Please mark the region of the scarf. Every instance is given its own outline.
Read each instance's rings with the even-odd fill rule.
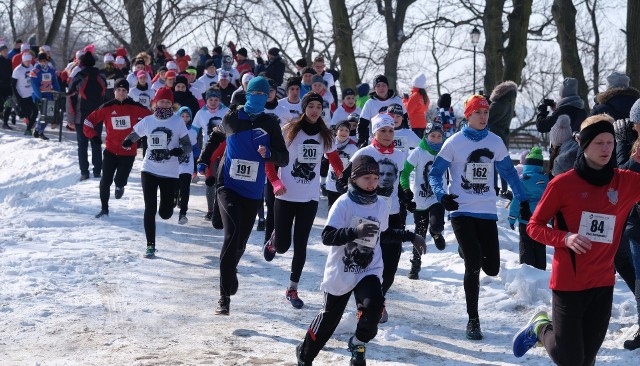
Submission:
[[[469,139],[476,142],[480,141],[486,137],[488,136],[489,130],[488,128],[484,128],[483,130],[476,130],[472,128],[467,125],[465,125],[462,129],[463,135]]]
[[[339,142],[336,137],[335,143],[336,149],[336,150],[341,151],[343,151],[346,146],[349,145],[350,141],[350,139],[351,138],[347,137],[344,142]]]
[[[558,108],[566,105],[575,107],[579,109],[583,109],[584,107],[584,101],[578,96],[570,96],[561,99],[557,102],[557,106]]]
[[[375,203],[377,200],[377,194],[375,190],[370,192],[363,189],[352,183],[349,186],[347,194],[350,199],[354,202],[361,205],[367,205]]]
[[[342,103],[342,106],[345,111],[350,114],[351,113],[352,113],[356,110],[357,106],[357,105],[354,104],[354,106],[350,108],[346,104]]]
[[[579,177],[591,184],[597,186],[604,186],[609,184],[613,178],[615,164],[613,158],[601,169],[594,169],[588,166],[583,152],[580,152],[574,164],[574,168]]]
[[[278,102],[277,98],[274,98],[271,102],[267,101],[267,102],[265,105],[265,109],[272,110],[273,110],[278,106]]]
[[[154,111],[154,113],[155,117],[161,120],[165,120],[169,118],[173,115],[173,108],[169,107],[170,108],[162,108],[156,107]]]
[[[209,104],[205,104],[206,109],[212,114],[216,114],[219,110],[220,108],[220,104],[218,104],[218,107],[214,109],[209,108],[208,105]]]
[[[318,134],[321,132],[321,124],[320,126],[321,121],[319,119],[316,123],[312,123],[308,122],[306,118],[303,118],[300,123],[301,129],[304,132],[308,135],[311,136]]]
[[[144,86],[139,83],[137,83],[136,86],[136,88],[142,91],[145,91],[149,89],[149,83],[144,84]]]
[[[372,146],[381,153],[384,154],[393,154],[395,145],[393,142],[390,146],[386,147],[382,146],[375,138],[372,141]]]

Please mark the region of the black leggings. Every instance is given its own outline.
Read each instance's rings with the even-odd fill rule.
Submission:
[[[176,192],[176,197],[178,200],[180,210],[179,215],[186,215],[188,209],[188,205],[190,196],[190,189],[192,174],[188,173],[183,173],[179,175],[179,183],[178,188]]]
[[[392,285],[394,281],[402,251],[402,242],[400,237],[393,237],[380,243],[381,247],[381,253],[384,266],[382,286],[383,294],[385,295]],[[400,213],[397,214],[389,215],[388,224],[388,229],[404,229],[404,219]]]
[[[431,235],[443,233],[444,229],[444,207],[439,203],[435,203],[425,210],[415,211],[414,213],[415,233],[425,238],[428,230]]]
[[[282,254],[288,251],[292,242],[292,227],[293,229],[293,239],[294,251],[291,268],[290,281],[298,283],[306,261],[306,252],[308,240],[318,208],[318,201],[298,202],[292,202],[279,199],[275,199],[274,210],[275,246],[276,252]]]
[[[613,295],[613,287],[601,287],[578,291],[552,291],[552,309],[553,319],[552,323],[542,326],[538,334],[539,338],[553,362],[561,366],[590,366],[594,365],[597,353],[606,335],[611,315]]]
[[[102,210],[108,210],[108,203],[110,196],[110,188],[112,183],[115,182],[116,187],[123,187],[127,185],[128,178],[132,168],[136,156],[119,156],[112,153],[105,149],[103,153],[102,173],[100,183],[100,197]]]
[[[481,268],[487,276],[497,276],[500,266],[500,258],[497,225],[496,221],[491,219],[484,219],[467,216],[452,217],[451,222],[456,238],[464,256],[465,273],[464,276],[464,288],[467,305],[467,312],[470,319],[478,318],[479,280],[480,272]]]
[[[328,207],[331,208],[333,204],[341,195],[340,193],[328,190],[327,189],[327,193]]]
[[[36,122],[38,114],[38,110],[36,105],[31,96],[27,98],[18,97],[18,111],[19,116],[28,119],[27,128],[28,130],[32,129]]]
[[[234,294],[236,289],[234,285],[236,278],[236,268],[245,250],[247,242],[251,233],[259,205],[261,204],[261,200],[250,199],[241,196],[235,192],[224,187],[220,187],[217,191],[217,198],[221,216],[224,227],[224,236],[223,243],[220,255],[220,296],[230,296]]]
[[[274,229],[274,206],[275,196],[273,192],[273,187],[271,183],[267,180],[264,190],[264,196],[267,209],[265,224],[265,235],[264,244],[268,241],[272,234]]]
[[[141,181],[143,192],[145,206],[144,215],[144,228],[148,244],[155,244],[156,227],[155,216],[157,211],[162,219],[166,220],[172,217],[173,213],[173,207],[174,197],[178,184],[178,178],[160,177],[144,171],[141,174]],[[158,196],[157,198],[158,187],[160,191],[160,202],[158,210]]]
[[[357,324],[355,335],[357,339],[365,343],[370,341],[376,336],[384,299],[379,278],[373,274],[365,277],[350,291],[343,295],[337,296],[325,293],[324,306],[320,313],[314,318],[309,327],[302,345],[301,360],[305,362],[312,362],[333,334],[339,323],[353,291],[358,310],[361,314]]]
[[[519,256],[521,264],[527,264],[541,270],[546,270],[547,259],[546,256],[546,246],[532,239],[526,232],[526,224],[520,223],[519,226]]]

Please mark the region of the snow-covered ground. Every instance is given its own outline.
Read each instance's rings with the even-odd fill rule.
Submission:
[[[279,256],[269,264],[262,257],[263,232],[253,232],[239,269],[240,288],[231,303],[231,316],[214,316],[218,292],[218,258],[223,234],[201,218],[206,212],[203,182],[193,185],[188,225],[177,225],[177,212],[168,222],[158,219],[157,259],[144,259],[143,203],[139,172],[141,160],[137,160],[123,199],[111,199],[109,219],[93,219],[100,208],[97,178],[79,182],[75,143],[68,136],[62,143],[25,138],[19,133],[0,131],[0,356],[1,365],[295,365],[295,345],[303,339],[308,325],[321,307],[320,283],[327,251],[318,239],[327,215],[327,203],[323,197],[310,240],[307,262],[300,286],[300,295],[306,304],[302,310],[293,309],[283,297],[290,269],[291,253]],[[520,360],[511,354],[511,337],[537,308],[550,308],[549,273],[518,264],[518,235],[506,224],[506,201],[500,201],[501,270],[497,277],[481,276],[480,316],[485,339],[480,342],[465,340],[466,312],[462,285],[463,267],[449,222],[446,227],[447,249],[437,252],[430,238],[419,281],[408,280],[410,248],[406,245],[395,282],[386,299],[390,322],[381,325],[378,335],[367,347],[368,365],[550,365],[543,349],[534,349]],[[635,300],[621,279],[616,286],[611,324],[597,361],[613,365],[638,365],[638,351],[623,350],[622,343],[636,331]],[[317,365],[349,364],[346,343],[355,326],[355,306],[351,304],[335,334],[316,360]]]

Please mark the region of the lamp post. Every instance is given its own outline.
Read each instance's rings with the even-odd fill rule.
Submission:
[[[473,94],[477,93],[476,92],[476,47],[479,41],[481,33],[475,25],[473,29],[470,33],[471,39],[471,41],[473,45]]]

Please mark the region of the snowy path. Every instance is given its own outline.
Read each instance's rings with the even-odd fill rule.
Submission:
[[[240,290],[232,299],[230,317],[213,315],[218,295],[218,258],[223,234],[202,219],[206,209],[203,182],[193,186],[188,225],[177,225],[177,213],[169,221],[158,220],[157,258],[151,261],[142,257],[145,245],[142,217],[143,208],[138,159],[122,201],[111,198],[110,217],[99,221],[92,216],[99,211],[98,179],[79,182],[74,142],[44,142],[1,131],[0,136],[0,296],[0,365],[294,365],[294,346],[303,339],[308,324],[321,307],[320,283],[327,251],[318,239],[326,216],[326,200],[322,199],[309,246],[307,262],[300,286],[300,294],[307,306],[295,311],[284,299],[292,253],[279,256],[271,263],[264,262],[261,251],[263,233],[254,231],[239,269]],[[510,348],[512,335],[538,306],[549,309],[550,292],[547,288],[549,273],[518,265],[518,238],[501,217],[502,264],[499,277],[481,277],[480,314],[485,339],[481,343],[464,339],[466,316],[462,283],[463,267],[449,222],[446,227],[447,248],[442,252],[437,251],[428,237],[429,252],[424,258],[420,281],[408,280],[410,248],[406,245],[395,282],[386,300],[390,318],[367,348],[368,365],[550,365],[543,350],[535,349],[522,359],[513,358]],[[637,365],[638,351],[628,352],[621,345],[635,330],[635,300],[620,279],[616,287],[614,307],[609,332],[597,361],[613,365]],[[319,365],[348,364],[346,342],[355,326],[354,305],[350,305],[337,331],[315,362]]]

